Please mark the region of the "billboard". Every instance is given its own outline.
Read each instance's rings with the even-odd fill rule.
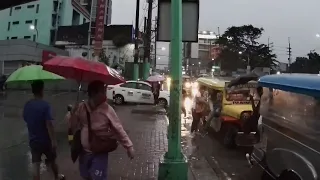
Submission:
[[[94,52],[95,56],[99,56],[101,52],[103,47],[104,33],[104,27],[105,13],[106,7],[105,9],[106,4],[106,0],[97,0],[96,15],[96,21],[95,26],[96,24],[95,31],[95,35]]]
[[[213,45],[215,46],[211,46],[210,51],[210,58],[213,60],[218,58],[221,52],[221,47],[218,45]]]
[[[6,9],[11,7],[16,6],[23,4],[28,3],[35,1],[38,1],[36,0],[0,0],[0,10]]]

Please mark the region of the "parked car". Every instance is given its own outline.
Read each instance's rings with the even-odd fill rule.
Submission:
[[[149,83],[141,81],[125,81],[127,82],[115,85],[109,85],[107,88],[107,98],[110,100],[114,100],[112,101],[116,104],[122,104],[128,102],[133,103],[154,104],[154,96],[153,94],[151,85]],[[158,104],[165,106],[169,105],[169,92],[167,91],[160,91]]]

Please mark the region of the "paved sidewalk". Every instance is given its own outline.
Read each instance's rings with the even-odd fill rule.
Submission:
[[[146,114],[132,113],[136,106],[117,106],[116,110],[120,119],[122,120],[124,127],[133,142],[136,153],[135,159],[131,161],[127,156],[126,151],[120,146],[116,151],[111,153],[109,157],[108,179],[113,180],[156,180],[158,175],[159,161],[167,150],[167,119],[165,115],[149,114],[151,113]],[[68,179],[79,179],[77,164],[73,164],[70,159],[70,154],[69,154],[66,140],[61,136],[59,144],[60,148],[58,160],[61,170],[65,174]],[[193,180],[194,176],[189,169],[189,180]],[[48,173],[44,174],[45,179],[49,178]],[[63,123],[58,126],[63,126],[66,124]]]

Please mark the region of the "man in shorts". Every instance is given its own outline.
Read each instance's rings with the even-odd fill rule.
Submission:
[[[51,108],[47,101],[43,101],[43,95],[44,85],[43,81],[34,81],[32,84],[32,90],[34,97],[25,104],[23,114],[23,118],[27,125],[29,136],[29,145],[31,149],[33,169],[33,180],[40,180],[40,168],[41,158],[43,154],[47,157],[46,161],[51,168],[54,174],[54,178],[57,180],[64,179],[64,176],[58,173],[58,167],[56,163],[56,149],[57,145],[56,138],[54,133],[53,120],[51,112]]]

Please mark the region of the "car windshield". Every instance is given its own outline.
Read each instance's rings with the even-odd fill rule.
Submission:
[[[250,99],[250,91],[249,89],[245,90],[246,89],[243,89],[239,90],[229,91],[226,96],[226,100],[229,101],[249,101]]]

